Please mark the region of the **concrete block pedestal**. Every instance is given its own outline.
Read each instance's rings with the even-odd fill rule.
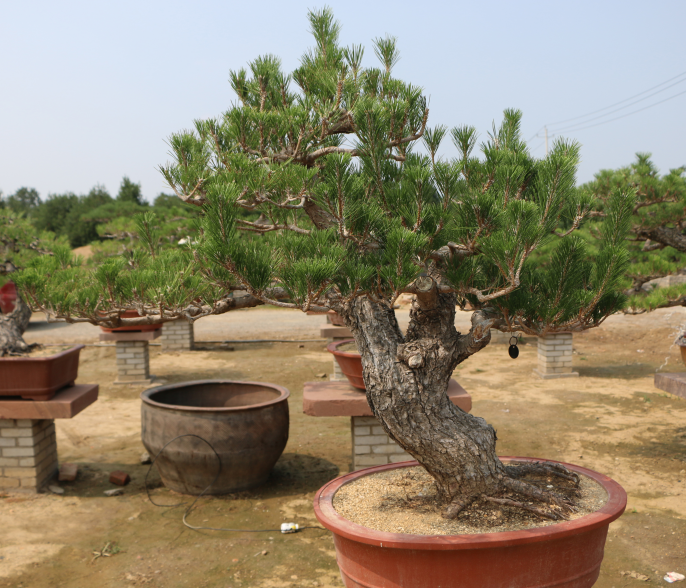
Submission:
[[[303,412],[311,416],[351,416],[352,454],[352,469],[356,470],[373,465],[380,465],[410,460],[412,457],[390,439],[372,413],[367,401],[365,393],[350,386],[347,382],[333,381],[329,382],[305,382],[303,396]],[[448,396],[453,403],[464,411],[470,412],[472,404],[471,397],[456,381],[451,379],[448,388]]]
[[[51,400],[41,401],[6,399],[0,400],[0,491],[19,492],[27,493],[40,491],[55,475],[58,469],[57,447],[54,418],[70,418],[97,400],[98,392],[98,385],[79,385],[63,388]]]
[[[176,351],[186,351],[193,350],[194,346],[194,324],[182,318],[164,324],[160,340],[163,352]]]
[[[327,314],[327,323],[320,330],[320,337],[326,339],[328,344],[334,342],[352,338],[352,333],[347,327],[334,325],[330,323],[330,318]],[[342,372],[334,356],[332,357],[333,363],[333,374],[330,379],[333,381],[347,381],[346,377]]]
[[[562,378],[571,377],[578,377],[578,372],[574,372],[572,368],[573,337],[571,332],[563,332],[548,335],[544,337],[538,337],[538,368],[533,370],[535,374],[544,379]]]
[[[686,372],[679,372],[677,373],[655,373],[654,378],[654,386],[659,389],[669,392],[669,393],[686,399]]]
[[[115,341],[116,345],[117,369],[117,378],[114,384],[130,384],[143,385],[153,383],[155,377],[150,375],[149,364],[149,341],[159,338],[162,334],[160,329],[153,331],[146,331],[142,332],[128,331],[105,333],[100,334],[100,341]]]

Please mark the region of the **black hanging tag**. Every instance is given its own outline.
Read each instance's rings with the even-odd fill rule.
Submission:
[[[519,350],[517,346],[517,344],[518,340],[516,336],[512,336],[511,338],[510,336],[510,343],[508,351],[509,356],[513,359],[516,359],[519,355]],[[512,343],[512,339],[514,339],[514,344]]]

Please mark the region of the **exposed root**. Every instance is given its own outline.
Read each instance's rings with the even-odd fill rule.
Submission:
[[[465,498],[457,498],[452,501],[444,511],[442,514],[442,517],[448,519],[455,519],[460,513],[463,510],[473,502],[476,500],[477,496],[472,496]]]
[[[578,474],[570,471],[562,465],[548,462],[536,462],[517,465],[511,465],[505,466],[506,473],[512,478],[519,478],[529,474],[548,475],[556,476],[572,482],[578,487],[580,480]]]
[[[545,491],[535,486],[522,481],[506,477],[502,481],[503,486],[507,489],[515,492],[519,494],[533,499],[560,507],[563,511],[574,512],[576,509],[571,501],[565,497],[551,491]]]
[[[527,475],[542,476],[550,481],[550,476],[556,476],[568,482],[564,488],[564,492],[575,497],[580,496],[579,485],[580,479],[577,474],[568,470],[560,464],[537,462],[505,467],[504,475],[500,478],[494,488],[489,488],[487,492],[483,492],[467,497],[463,496],[455,496],[442,514],[443,518],[454,519],[468,506],[477,499],[505,506],[526,510],[540,517],[555,520],[569,520],[569,515],[577,511],[572,499],[553,490],[551,485],[546,490],[519,478]],[[551,505],[548,509],[522,502],[514,499],[510,494],[516,494],[530,502],[536,502]]]
[[[554,520],[568,520],[569,517],[563,512],[555,513],[557,512],[548,512],[532,506],[508,499],[491,497],[482,494],[481,498],[486,501],[502,505],[514,507],[531,512],[543,518],[548,518]]]

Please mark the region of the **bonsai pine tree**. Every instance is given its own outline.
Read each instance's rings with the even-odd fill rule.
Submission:
[[[68,255],[69,249],[65,239],[56,240],[53,233],[38,230],[29,222],[21,212],[17,212],[9,208],[0,208],[0,286],[4,286],[15,274],[20,269],[25,267],[38,256],[47,255]],[[20,296],[18,296],[13,310],[6,314],[0,313],[0,357],[25,353],[30,350],[30,346],[23,340],[22,335],[28,326],[31,316],[31,310]]]
[[[600,170],[592,181],[579,188],[597,202],[591,214],[591,221],[587,223],[590,235],[599,235],[594,219],[604,218],[609,201],[617,190],[636,193],[636,200],[632,214],[628,242],[631,262],[627,269],[624,289],[630,300],[625,312],[636,313],[657,308],[686,305],[686,283],[652,289],[647,282],[682,272],[686,267],[686,166],[673,169],[661,176],[657,168],[650,158],[650,154],[638,153],[635,161],[631,165],[615,170]]]
[[[500,501],[504,492],[541,503],[533,509],[544,517],[564,518],[571,507],[558,493],[542,491],[520,479],[527,469],[572,477],[564,468],[545,463],[527,467],[506,466],[496,457],[496,431],[481,418],[461,411],[448,400],[446,391],[453,369],[489,344],[492,329],[537,335],[595,327],[624,304],[625,297],[617,288],[628,263],[624,242],[634,204],[631,198],[615,191],[607,200],[600,247],[592,259],[575,231],[593,203],[590,197],[574,188],[579,146],[559,140],[544,160],[533,159],[520,135],[521,112],[510,110],[479,146],[474,127],[428,127],[428,102],[421,89],[392,76],[399,54],[393,37],[375,39],[373,48],[381,67],[362,67],[363,48],[338,45],[339,26],[328,9],[308,14],[315,44],[289,76],[281,71],[279,58],[269,54],[230,74],[237,101],[220,118],[195,121],[195,128],[170,137],[172,162],[160,169],[180,200],[203,207],[193,246],[184,261],[175,258],[139,260],[133,270],[109,260],[85,284],[83,275],[39,263],[21,276],[20,285],[34,304],[68,320],[130,324],[201,316],[264,303],[302,311],[333,309],[343,317],[361,352],[368,403],[389,436],[419,461],[435,480],[448,517],[455,517],[475,498]],[[408,330],[401,332],[392,306],[401,293],[415,294]],[[530,261],[531,253],[549,241],[556,242],[552,262],[542,269]],[[455,331],[455,308],[469,303],[474,310],[468,333]],[[449,138],[457,146],[458,157],[446,160],[439,155],[440,143]],[[139,308],[139,319],[123,320],[117,316],[126,305]],[[250,221],[242,212],[260,213]],[[238,289],[248,295],[230,297]]]

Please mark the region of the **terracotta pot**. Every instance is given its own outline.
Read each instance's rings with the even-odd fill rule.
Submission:
[[[332,325],[337,326],[345,326],[345,323],[343,317],[342,317],[337,313],[333,311],[331,311],[328,315],[330,321]]]
[[[187,382],[149,389],[142,393],[142,442],[152,457],[156,456],[163,447],[177,436],[191,434],[203,438],[214,448],[221,460],[221,474],[206,493],[213,495],[225,494],[255,487],[265,482],[287,444],[289,427],[288,389],[270,383],[207,380]],[[180,493],[197,495],[207,488],[214,480],[218,470],[217,456],[207,443],[192,437],[184,437],[170,443],[155,463],[165,486]]]
[[[164,325],[160,323],[161,324],[148,324],[133,326],[124,326],[112,329],[104,327],[99,327],[105,332],[128,332],[132,331],[139,332],[146,332],[158,330]],[[126,310],[121,314],[121,318],[137,318],[140,316],[137,310]]]
[[[333,354],[341,370],[348,380],[351,385],[361,390],[366,390],[362,373],[362,368],[361,355],[356,352],[350,352],[338,351],[337,347],[354,341],[354,339],[345,339],[347,340],[336,341],[327,345],[327,350]]]
[[[333,508],[333,496],[341,486],[363,476],[392,469],[417,466],[417,461],[367,468],[336,478],[319,490],[314,500],[314,509],[319,522],[333,532],[337,560],[345,586],[349,588],[553,588],[590,588],[598,578],[609,524],[622,514],[626,505],[626,493],[620,485],[606,476],[575,465],[563,464],[568,468],[601,484],[608,494],[608,501],[600,510],[575,520],[558,523],[550,526],[507,532],[467,535],[429,536],[380,532],[355,524],[340,516]],[[530,458],[508,457],[502,461],[541,461]]]
[[[680,349],[682,361],[686,366],[686,348],[685,346],[681,346]]]
[[[51,399],[57,391],[67,386],[72,386],[77,378],[80,352],[84,345],[77,345],[71,348],[51,356],[41,357],[12,357],[0,358],[0,396],[20,396],[21,398],[42,401]]]
[[[16,286],[13,282],[9,281],[0,288],[0,311],[5,314],[11,313],[14,309],[17,296]]]

